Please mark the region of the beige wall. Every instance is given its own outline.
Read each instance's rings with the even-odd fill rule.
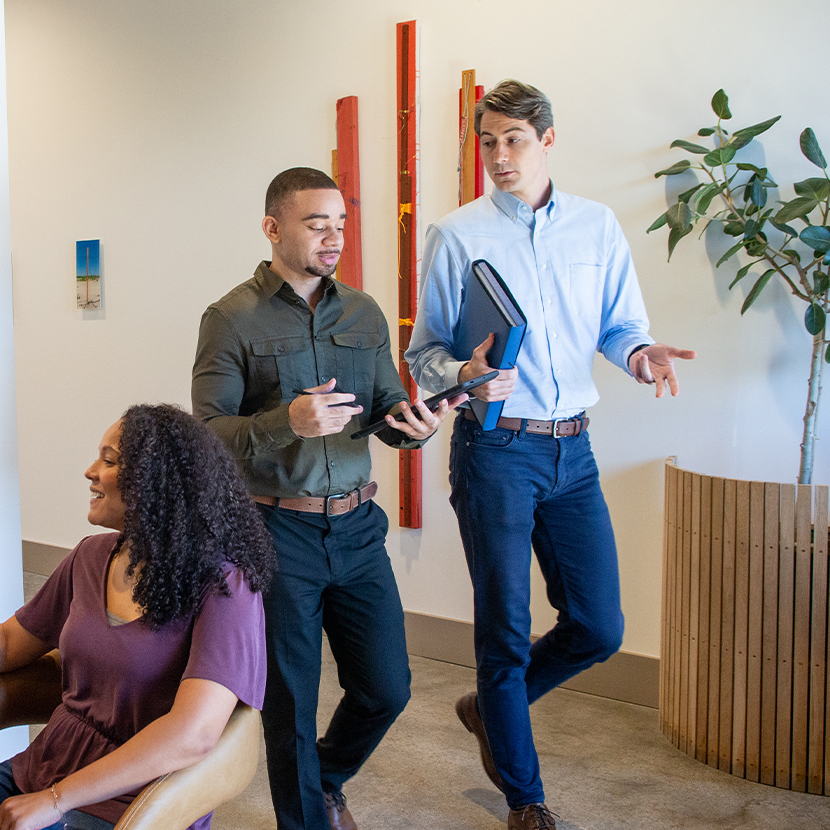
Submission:
[[[0,506],[0,608],[0,620],[6,620],[22,604],[23,596],[20,532],[20,506],[14,376],[14,359],[11,256],[9,208],[5,41],[2,35],[3,24],[0,18]],[[0,732],[0,758],[4,759],[26,747],[28,732],[24,727]],[[1,13],[4,0],[0,0]]]
[[[417,18],[421,25],[421,201],[424,226],[456,205],[457,95],[461,70],[474,67],[486,88],[511,75],[542,87],[553,100],[557,137],[549,168],[559,188],[607,203],[615,210],[630,241],[657,339],[699,349],[699,360],[682,368],[683,395],[660,402],[600,358],[595,368],[602,399],[591,413],[591,433],[618,535],[628,651],[655,656],[659,648],[663,457],[677,453],[683,466],[715,474],[795,480],[810,341],[800,321],[804,310],[776,286],[741,320],[738,312],[748,286],[728,292],[729,273],[713,271],[722,242],[685,240],[667,266],[665,230],[647,237],[644,229],[666,208],[666,184],[651,174],[682,156],[667,146],[713,120],[708,100],[725,86],[740,127],[782,113],[782,121],[754,151],[783,183],[816,171],[796,153],[799,132],[810,124],[830,153],[830,120],[818,94],[803,89],[823,72],[830,8],[825,0],[795,3],[788,19],[777,0],[684,3],[550,0],[512,5],[494,0],[445,0],[290,3],[196,1],[6,0],[11,191],[23,538],[69,547],[87,532],[85,470],[103,431],[131,402],[167,400],[189,405],[189,377],[200,315],[206,305],[249,276],[269,248],[259,228],[264,188],[278,170],[300,164],[328,168],[335,139],[335,101],[346,94],[359,96],[365,285],[393,321],[397,317],[395,22]],[[424,530],[397,530],[397,455],[379,444],[372,449],[382,502],[393,520],[388,545],[407,610],[470,620],[471,594],[453,513],[447,504],[448,429],[424,453]],[[101,238],[105,305],[100,313],[73,309],[74,242]],[[827,482],[830,465],[830,404],[824,404],[816,478]],[[533,600],[534,630],[542,631],[553,621],[537,576]]]

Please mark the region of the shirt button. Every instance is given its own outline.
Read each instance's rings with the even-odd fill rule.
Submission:
[[[327,382],[329,378],[328,377],[323,375],[322,377],[321,375],[321,383],[325,383]]]
[[[546,270],[547,268],[547,264],[542,264],[542,270]]]
[[[336,466],[335,465],[335,461],[333,460],[329,462],[329,466],[332,467]]]

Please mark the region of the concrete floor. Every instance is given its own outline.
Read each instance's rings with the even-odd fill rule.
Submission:
[[[560,816],[556,826],[562,830],[673,830],[677,828],[740,830],[830,830],[830,798],[795,793],[738,779],[696,762],[674,748],[659,731],[657,711],[558,688],[532,706],[532,718],[549,807]],[[476,741],[456,720],[454,700],[474,687],[474,670],[413,656],[412,701],[358,775],[343,788],[360,830],[504,830],[508,811],[502,795],[492,787],[481,768]],[[215,812],[213,830],[275,828],[262,747],[257,777],[244,794]],[[341,694],[332,657],[325,647],[319,723],[322,731]],[[44,579],[25,575],[27,599]]]

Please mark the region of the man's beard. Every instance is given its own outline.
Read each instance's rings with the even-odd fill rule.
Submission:
[[[315,277],[328,277],[335,273],[337,267],[337,263],[330,266],[320,266],[316,267],[312,266],[306,266],[305,271],[309,274]]]

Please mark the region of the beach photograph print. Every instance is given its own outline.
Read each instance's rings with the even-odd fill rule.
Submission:
[[[101,295],[100,286],[100,240],[76,241],[76,282],[77,308],[82,309],[95,309],[100,308],[100,299]]]

